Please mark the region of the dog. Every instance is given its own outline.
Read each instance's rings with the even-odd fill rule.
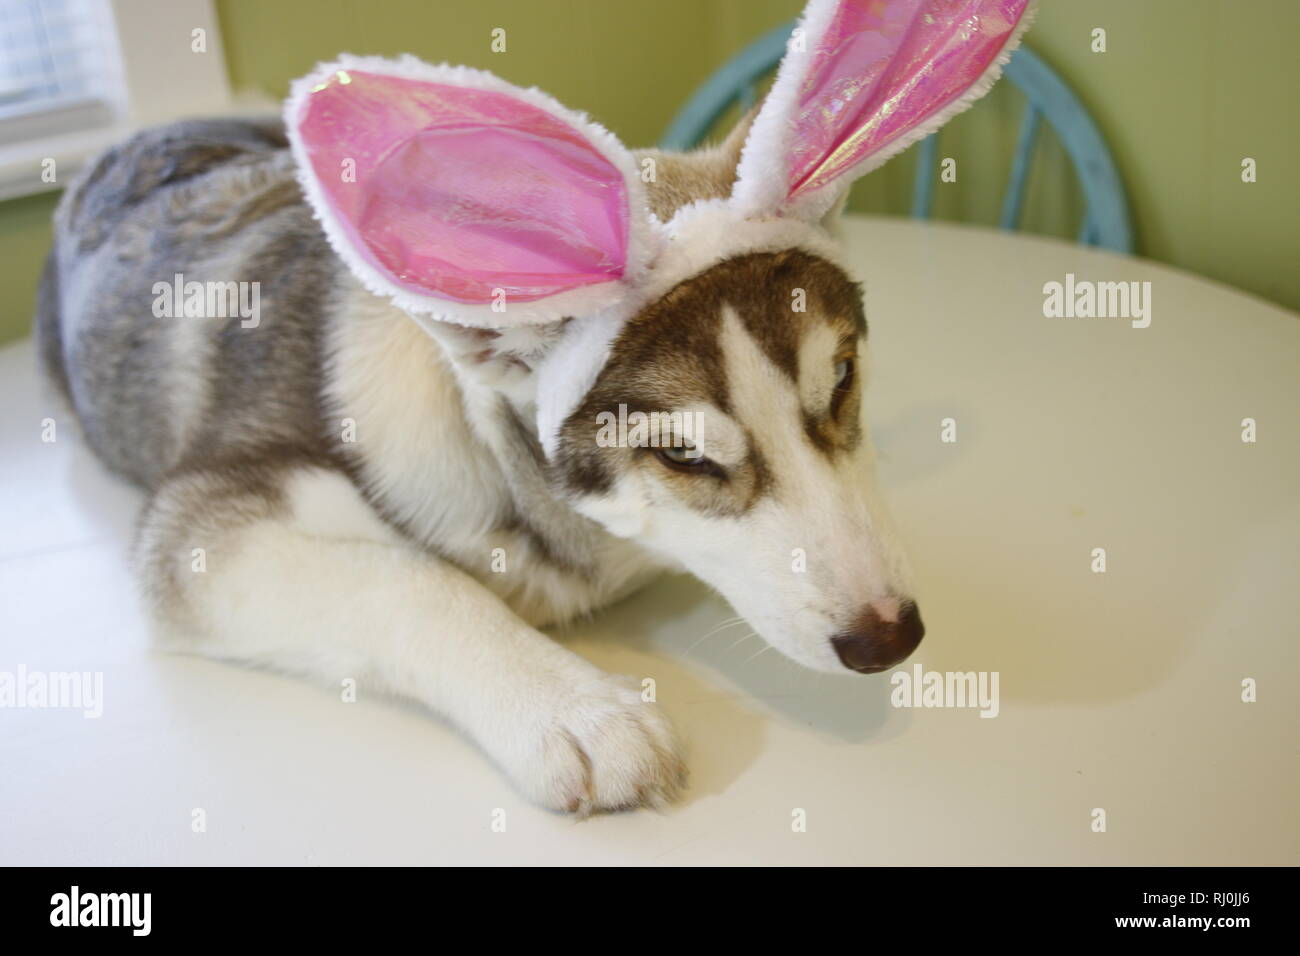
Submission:
[[[774,155],[793,155],[790,119],[811,67],[786,55],[771,95],[720,144],[690,152],[622,151],[604,131],[546,99],[474,71],[354,57],[325,65],[294,87],[287,120],[190,120],[142,132],[91,162],[61,198],[35,322],[44,369],[73,406],[89,446],[108,468],[148,491],[135,549],[139,578],[163,646],[334,681],[346,678],[423,703],[461,728],[539,805],[576,814],[669,803],[684,785],[685,769],[670,723],[629,679],[605,674],[539,630],[587,614],[640,588],[667,569],[687,570],[718,590],[768,642],[807,668],[848,674],[881,672],[909,656],[924,634],[910,571],[880,499],[862,403],[868,338],[860,288],[840,264],[831,231],[849,182],[951,114],[960,102],[918,114],[910,130],[807,193],[782,190],[780,214],[763,213]],[[419,83],[448,97],[433,109],[502,106],[490,122],[475,112],[488,152],[464,139],[458,182],[486,182],[489,193],[450,200],[458,216],[524,179],[532,198],[513,200],[508,242],[519,234],[518,218],[578,174],[602,188],[561,198],[557,211],[528,225],[531,244],[589,199],[635,215],[595,268],[508,280],[503,312],[478,299],[469,266],[448,280],[438,255],[416,260],[409,234],[389,246],[391,217],[365,221],[372,212],[422,202],[424,177],[392,187],[378,161],[360,164],[376,185],[365,208],[332,203],[319,129],[355,130]],[[674,427],[661,442],[598,441],[600,422],[627,411],[697,417],[703,427],[688,440]],[[988,87],[1024,25],[1013,23],[970,60],[979,67],[960,87],[967,99]],[[814,49],[824,49],[850,4],[812,3],[804,21]],[[418,136],[402,140],[402,163],[448,163],[459,141]],[[528,168],[494,174],[483,165],[527,133],[526,147],[552,150]],[[256,310],[212,309],[238,282],[256,283]],[[463,221],[433,212],[414,221],[458,242],[468,236]],[[549,282],[561,290],[544,309],[525,293]],[[556,171],[540,188],[530,177],[534,167]]]

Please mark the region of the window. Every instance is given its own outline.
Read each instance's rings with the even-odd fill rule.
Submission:
[[[232,105],[213,0],[0,0],[0,199],[62,187],[81,165],[103,148],[146,125],[193,115],[230,114]],[[246,108],[275,108],[264,99],[248,99]]]
[[[0,0],[0,142],[10,143],[77,129],[89,129],[112,124],[121,112],[123,91],[113,27],[107,5],[93,0]]]

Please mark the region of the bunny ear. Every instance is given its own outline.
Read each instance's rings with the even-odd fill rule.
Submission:
[[[812,219],[821,216],[850,183],[933,131],[984,94],[994,83],[1028,23],[1031,0],[811,0],[790,42],[773,86],[751,130],[738,168],[733,200],[746,215],[763,215],[781,210]]]
[[[631,155],[610,133],[538,91],[516,88],[490,74],[462,67],[433,66],[411,58],[344,57],[297,81],[286,105],[286,124],[304,190],[335,251],[372,292],[389,296],[405,310],[485,328],[546,321],[598,311],[622,301],[645,270],[652,236],[642,186]]]

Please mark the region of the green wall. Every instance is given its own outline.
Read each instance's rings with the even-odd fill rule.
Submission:
[[[1293,168],[1300,145],[1294,39],[1300,32],[1300,2],[1285,0],[1043,0],[1028,42],[1073,85],[1111,144],[1133,208],[1139,254],[1200,273],[1300,310],[1300,285],[1294,278],[1300,247],[1295,226],[1300,194]],[[233,86],[282,96],[292,78],[339,51],[393,55],[403,52],[490,69],[514,83],[541,86],[569,105],[587,111],[633,146],[653,142],[690,91],[745,41],[797,14],[800,0],[391,0],[216,0]],[[996,217],[1022,102],[1010,84],[1001,84],[977,108],[953,121],[940,140],[940,154],[958,159],[958,183],[936,185],[936,218],[992,223]],[[0,340],[25,335],[54,197],[48,195],[0,203]],[[1047,133],[1041,142],[1031,174],[1024,229],[1066,237],[1074,236],[1083,210],[1063,148]],[[852,209],[904,214],[910,198],[913,158],[906,153],[857,184]],[[1241,183],[1240,162],[1247,155],[1258,162],[1258,182]],[[1108,52],[1091,53],[1091,30],[1106,29]],[[506,53],[490,51],[491,30],[506,29]]]
[[[58,196],[53,192],[0,203],[0,343],[26,336],[30,330],[36,290],[42,264],[52,236],[50,221]]]

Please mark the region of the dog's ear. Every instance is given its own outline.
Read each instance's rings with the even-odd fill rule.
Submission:
[[[741,117],[721,142],[708,142],[686,151],[664,150],[654,147],[637,150],[634,154],[643,167],[654,171],[647,181],[646,194],[651,210],[663,222],[667,222],[683,206],[702,199],[726,199],[731,193],[735,180],[736,169],[749,127],[757,113],[756,106]]]
[[[433,66],[417,60],[343,57],[296,81],[286,107],[286,123],[303,188],[335,251],[371,291],[384,295],[415,316],[491,330],[554,323],[567,316],[592,314],[622,303],[646,269],[651,241],[644,196],[631,154],[609,133],[539,91],[516,88],[487,73],[461,67]]]
[[[761,102],[752,106],[740,117],[724,139],[719,145],[719,151],[728,158],[733,168],[738,167],[743,149],[751,128],[761,109]]]
[[[789,43],[772,87],[750,131],[738,169],[732,200],[744,215],[758,216],[779,213],[816,221],[838,202],[851,183],[934,130],[988,92],[1030,21],[1028,0],[811,0]]]

